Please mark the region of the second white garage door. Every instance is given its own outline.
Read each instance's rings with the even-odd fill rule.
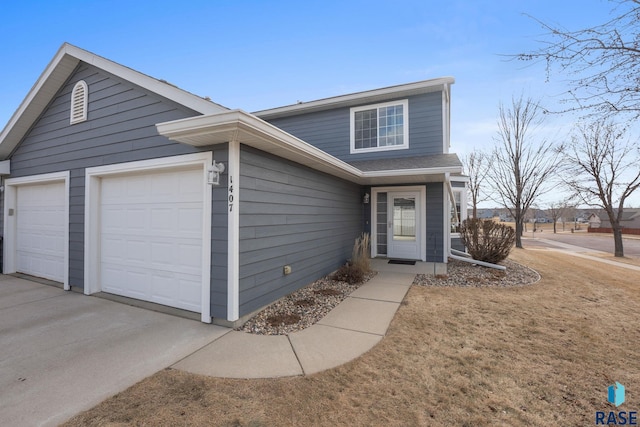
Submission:
[[[176,170],[106,177],[102,178],[100,212],[100,277],[102,291],[201,313],[202,287],[203,176],[201,168],[190,170]]]

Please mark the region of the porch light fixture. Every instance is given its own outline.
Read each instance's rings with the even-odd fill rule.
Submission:
[[[363,204],[369,204],[370,200],[370,195],[369,193],[365,193],[363,197]]]
[[[210,185],[220,185],[220,175],[225,171],[225,167],[223,163],[216,163],[214,159],[212,166],[209,166],[207,170],[207,183]]]

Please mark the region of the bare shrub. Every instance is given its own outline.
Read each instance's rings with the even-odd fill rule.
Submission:
[[[514,230],[509,226],[495,222],[491,220],[486,220],[473,218],[464,221],[460,229],[460,238],[465,247],[472,258],[481,261],[492,263],[497,263],[507,258],[514,244],[516,235]]]
[[[353,285],[363,282],[366,274],[360,266],[352,264],[346,264],[338,269],[333,275],[332,278],[335,280],[346,282]]]
[[[269,317],[265,321],[272,326],[289,325],[297,323],[301,318],[298,314],[279,313]]]
[[[317,295],[328,296],[336,296],[344,294],[340,291],[335,289],[329,289],[331,288],[327,289],[323,289],[315,290],[312,292]]]

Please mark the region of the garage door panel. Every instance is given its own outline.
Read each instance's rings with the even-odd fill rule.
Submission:
[[[16,271],[61,282],[64,281],[65,250],[66,234],[66,188],[64,182],[27,185],[16,187],[16,261],[15,265]]]
[[[106,177],[102,179],[101,228],[101,283],[103,291],[194,311],[201,312],[202,284],[202,259],[203,187],[202,170],[190,170],[155,172],[125,176]]]

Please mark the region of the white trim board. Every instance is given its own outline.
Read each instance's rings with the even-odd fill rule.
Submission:
[[[228,147],[228,182],[227,227],[228,225],[227,244],[228,261],[227,264],[227,320],[233,322],[239,319],[239,226],[240,218],[239,214],[240,186],[240,143],[237,141],[230,141]]]
[[[144,171],[156,171],[164,169],[178,169],[184,167],[201,165],[202,169],[202,180],[206,183],[207,179],[207,169],[212,164],[213,152],[200,153],[146,160],[90,168],[86,168],[85,187],[85,225],[84,232],[85,236],[84,253],[84,293],[88,295],[101,291],[99,268],[100,262],[100,221],[99,223],[101,178],[112,175],[132,173]],[[202,288],[201,321],[205,323],[211,323],[210,305],[211,293],[210,275],[211,265],[211,225],[212,213],[211,209],[212,195],[211,186],[204,184],[203,196],[202,271]]]
[[[64,242],[64,260],[63,262],[64,274],[63,286],[65,290],[70,290],[69,277],[69,192],[70,172],[67,171],[53,173],[6,179],[4,183],[5,188],[4,193],[4,229],[3,233],[4,237],[3,246],[3,274],[16,273],[17,228],[16,215],[9,215],[9,209],[15,209],[17,204],[17,188],[21,186],[64,182],[65,186],[65,217],[66,219],[63,232],[65,237]]]
[[[421,241],[420,243],[421,261],[426,261],[426,185],[422,185],[418,186],[402,186],[380,187],[371,187],[371,204],[372,208],[371,215],[371,257],[377,257],[377,205],[378,193],[399,192],[419,192],[420,196],[420,207],[421,213],[420,217]]]

